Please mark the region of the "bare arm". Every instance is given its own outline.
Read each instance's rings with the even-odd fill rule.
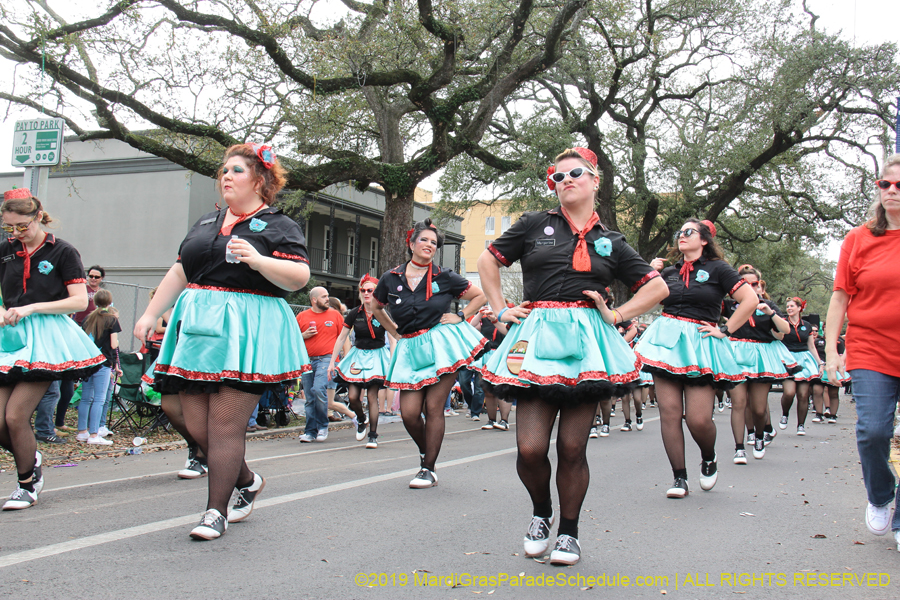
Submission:
[[[88,305],[87,289],[83,283],[67,284],[68,297],[63,299],[49,302],[40,302],[13,308],[3,311],[3,325],[16,325],[21,319],[34,314],[68,314],[86,309]]]
[[[148,337],[151,329],[155,327],[158,318],[173,305],[187,285],[186,277],[181,263],[175,263],[169,270],[158,288],[156,293],[144,313],[137,322],[134,329],[134,335],[143,343]]]
[[[499,315],[503,312],[502,318],[503,322],[520,323],[519,319],[527,317],[531,309],[519,306],[507,309],[500,285],[500,271],[501,263],[486,249],[480,256],[477,262],[477,266],[484,294],[494,314]]]
[[[826,343],[825,347],[826,357],[825,369],[830,382],[838,382],[841,378],[838,374],[846,375],[841,358],[837,350],[837,343],[845,318],[850,299],[849,294],[843,290],[835,290],[832,295],[827,313],[825,331]]]
[[[308,282],[310,275],[309,266],[303,263],[261,255],[252,244],[242,239],[237,239],[229,242],[229,248],[237,257],[239,262],[247,264],[250,268],[258,272],[271,282],[282,289],[289,291],[295,291],[301,289]]]
[[[345,345],[349,340],[350,328],[343,327],[343,330],[336,341],[328,368],[328,379],[333,379],[333,374],[338,357]]]

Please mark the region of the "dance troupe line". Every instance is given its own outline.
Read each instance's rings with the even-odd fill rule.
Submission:
[[[664,448],[673,472],[670,499],[689,495],[683,421],[700,452],[699,488],[710,491],[718,480],[714,410],[729,390],[736,465],[746,464],[745,428],[754,458],[762,459],[774,435],[766,400],[773,382],[783,382],[781,430],[787,427],[796,396],[798,435],[803,435],[810,393],[815,397],[816,420],[837,419],[837,387],[847,380],[838,341],[845,314],[849,319],[846,368],[852,375],[859,419],[857,434],[868,498],[867,525],[877,535],[893,530],[900,544],[900,518],[891,505],[895,487],[888,457],[900,372],[894,365],[898,334],[880,298],[900,284],[877,273],[900,246],[900,180],[900,156],[887,161],[872,221],[851,231],[844,244],[823,340],[802,317],[803,299],[791,298],[785,315],[764,293],[759,272],[749,264],[734,270],[723,258],[712,222],[688,218],[676,234],[669,256],[647,263],[618,232],[605,228],[594,209],[600,179],[595,154],[581,147],[563,151],[547,170],[547,184],[560,200],[556,209],[526,213],[484,251],[477,263],[483,291],[458,274],[433,263],[444,237],[427,218],[407,234],[408,261],[375,278],[365,275],[359,283],[359,306],[348,312],[327,368],[328,376],[347,385],[351,410],[358,416],[357,439],[377,448],[378,392],[383,388],[398,390],[403,424],[419,451],[418,471],[408,486],[419,489],[437,486],[436,466],[444,435],[444,406],[459,372],[469,370],[484,390],[489,429],[507,430],[512,401],[516,401],[517,472],[534,506],[523,542],[526,557],[550,555],[551,564],[572,565],[580,560],[579,517],[590,479],[586,450],[590,437],[607,434],[613,398],[622,397],[626,431],[632,431],[631,401],[639,431],[649,386],[655,386]],[[245,463],[245,428],[261,394],[311,369],[302,334],[284,297],[305,286],[310,276],[305,238],[298,225],[272,205],[285,183],[285,171],[269,146],[245,143],[227,149],[216,183],[226,207],[202,216],[184,238],[174,262],[133,331],[144,342],[167,325],[149,376],[190,447],[184,478],[208,474],[207,508],[189,536],[204,541],[222,536],[230,524],[247,518],[267,481]],[[1,227],[11,236],[0,244],[0,280],[4,302],[0,344],[0,444],[14,455],[19,484],[2,509],[20,510],[36,504],[44,481],[29,418],[52,380],[83,378],[116,361],[66,315],[87,308],[83,266],[76,249],[40,228],[52,219],[27,189],[5,192]],[[525,302],[509,305],[501,292],[501,268],[521,263]],[[552,503],[550,441],[557,421],[557,512]],[[636,319],[660,303],[664,312],[637,337]],[[609,287],[617,279],[633,294],[615,307]],[[452,303],[467,300],[465,309],[452,313]],[[341,357],[351,333],[354,346]],[[829,414],[822,408],[827,389]],[[367,395],[368,419],[361,403]]]

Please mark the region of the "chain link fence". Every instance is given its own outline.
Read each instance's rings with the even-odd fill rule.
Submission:
[[[132,334],[135,323],[143,314],[147,307],[150,299],[149,294],[153,288],[134,284],[108,281],[104,281],[102,287],[106,289],[112,294],[114,307],[119,311],[119,322],[123,331],[119,336],[119,344],[122,351],[133,352],[139,350],[142,344]],[[300,312],[309,308],[309,306],[289,304],[295,316]]]

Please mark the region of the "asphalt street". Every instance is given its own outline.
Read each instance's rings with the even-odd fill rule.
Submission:
[[[206,480],[178,480],[174,473],[184,465],[184,449],[85,461],[73,467],[44,467],[46,485],[37,505],[27,510],[0,513],[0,596],[10,598],[164,599],[273,597],[278,598],[542,598],[553,596],[632,598],[724,598],[734,594],[773,598],[897,598],[900,594],[900,558],[891,536],[873,537],[863,524],[866,501],[853,434],[853,405],[844,401],[838,425],[808,424],[806,437],[796,437],[793,425],[779,434],[763,458],[741,467],[732,464],[733,447],[728,411],[716,414],[720,477],[710,493],[699,489],[699,450],[687,439],[690,494],[680,501],[664,497],[673,479],[661,443],[657,410],[646,410],[644,431],[619,432],[623,417],[618,412],[610,437],[589,441],[591,480],[580,523],[581,563],[568,569],[523,557],[522,541],[532,508],[515,470],[515,432],[481,431],[480,424],[460,416],[447,419],[447,434],[437,468],[438,487],[412,491],[407,485],[417,470],[418,456],[401,423],[382,424],[378,450],[366,450],[349,429],[333,431],[326,442],[301,445],[295,437],[248,441],[247,456],[251,467],[268,481],[253,514],[214,542],[197,542],[187,536],[205,508]],[[13,490],[15,474],[0,472],[0,491]]]

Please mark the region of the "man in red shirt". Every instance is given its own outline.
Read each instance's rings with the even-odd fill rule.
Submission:
[[[300,442],[324,441],[328,434],[328,424],[327,411],[329,396],[333,397],[336,384],[328,379],[328,368],[335,344],[342,330],[344,316],[340,312],[330,307],[328,291],[322,287],[314,287],[309,294],[311,308],[298,314],[297,318],[311,363],[312,370],[304,373],[301,378],[305,397],[306,426],[304,434],[300,436]]]

